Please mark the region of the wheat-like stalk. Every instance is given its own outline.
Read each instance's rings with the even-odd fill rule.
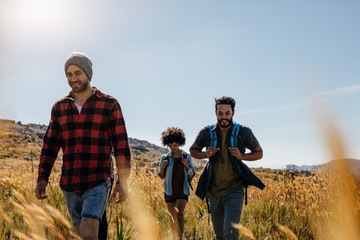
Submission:
[[[55,208],[49,205],[45,205],[45,207],[49,212],[51,215],[52,216],[57,219],[63,224],[64,224],[65,227],[70,230],[72,227],[71,223],[64,217],[62,213]]]
[[[155,215],[149,207],[149,204],[144,197],[143,191],[136,182],[133,186],[132,184],[133,191],[129,191],[129,202],[130,206],[134,209],[134,214],[132,214],[134,221],[134,223],[137,229],[141,234],[142,238],[146,237],[146,239],[153,240],[157,240],[162,239],[159,228],[156,218],[154,217]]]
[[[168,210],[164,210],[170,218],[171,222],[174,223],[175,223],[175,221],[172,215]]]
[[[13,220],[4,212],[2,208],[0,208],[0,215],[5,221],[11,225],[13,224]]]
[[[277,228],[291,238],[289,239],[292,240],[298,240],[298,238],[287,226],[279,225],[281,224],[276,224]]]
[[[240,223],[236,224],[237,223],[232,223],[232,226],[236,228],[241,232],[248,237],[253,240],[257,240],[256,239],[254,235],[251,231],[251,230],[248,229],[241,224]]]
[[[42,232],[44,232],[43,229],[40,230],[36,222],[28,211],[25,207],[19,204],[12,200],[10,202],[18,209],[23,216],[24,217],[24,221],[30,229],[30,232],[38,232],[39,230]]]
[[[27,201],[23,195],[18,191],[16,189],[12,189],[12,192],[20,202],[20,203],[25,204],[27,203]]]
[[[14,230],[13,232],[15,236],[22,240],[32,240],[32,238],[21,232],[17,230]]]

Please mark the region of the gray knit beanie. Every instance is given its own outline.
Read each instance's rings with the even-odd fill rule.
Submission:
[[[93,72],[92,69],[92,63],[90,59],[86,54],[79,52],[75,52],[71,53],[65,63],[65,67],[64,65],[65,71],[65,75],[69,65],[75,65],[81,68],[87,75],[89,79],[90,80],[91,80]]]

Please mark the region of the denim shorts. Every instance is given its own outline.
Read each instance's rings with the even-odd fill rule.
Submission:
[[[103,183],[85,192],[68,192],[63,190],[63,192],[67,207],[74,226],[80,225],[82,217],[90,218],[98,220],[100,223],[107,204],[111,189],[111,179],[109,178]]]

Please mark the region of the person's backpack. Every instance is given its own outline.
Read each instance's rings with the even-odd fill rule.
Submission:
[[[232,132],[230,138],[230,144],[231,148],[237,147],[238,140],[239,136],[240,129],[241,127],[239,123],[234,122]],[[217,146],[217,137],[215,129],[216,124],[214,124],[209,127],[211,140],[210,146],[216,148]],[[248,185],[245,185],[245,205],[247,205],[247,191]],[[239,137],[242,138],[242,136]]]
[[[194,174],[191,178],[188,174],[188,180],[191,188],[193,191],[193,188],[191,182],[194,177],[196,173],[195,169],[194,171]],[[164,160],[165,160],[169,161],[170,157],[169,153],[164,156]],[[187,154],[184,152],[182,152],[182,158],[188,159],[187,158]],[[188,163],[190,167],[190,163],[188,161]]]
[[[231,148],[237,147],[237,144],[239,132],[241,127],[239,123],[234,122],[233,125],[234,125],[233,128],[230,139],[230,142]],[[210,145],[211,146],[216,148],[217,146],[217,138],[215,128],[216,125],[214,124],[212,125],[211,125],[209,129],[210,131],[211,142]]]

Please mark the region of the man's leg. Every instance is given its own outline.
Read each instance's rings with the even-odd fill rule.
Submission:
[[[85,240],[96,240],[98,239],[99,221],[95,219],[83,217],[81,221],[80,227],[80,231],[79,233],[81,238],[82,238]]]
[[[224,197],[208,197],[212,223],[213,224],[213,228],[216,236],[216,240],[221,240],[225,239],[224,232]]]
[[[239,230],[233,227],[232,228],[232,223],[239,223],[241,215],[244,198],[244,192],[242,191],[236,191],[238,192],[233,192],[226,196],[225,201],[225,208],[224,225],[224,229],[225,239],[239,239]]]
[[[77,234],[80,234],[80,230],[81,216],[82,206],[81,193],[63,191],[64,196],[69,214],[71,218],[73,226],[74,226]]]
[[[82,203],[83,201],[81,215],[82,217],[80,227],[80,236],[85,239],[98,239],[100,221],[102,221],[108,200],[110,189],[111,191],[110,185],[111,187],[110,178],[103,183],[89,190],[82,195]]]

